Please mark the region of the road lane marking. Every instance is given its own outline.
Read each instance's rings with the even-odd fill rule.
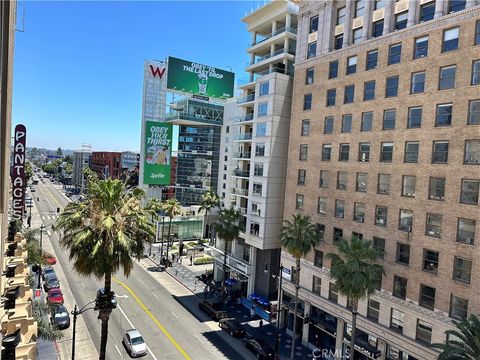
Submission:
[[[120,350],[119,349],[116,344],[114,345],[116,349],[120,356],[122,356],[122,354]]]
[[[178,320],[178,314],[177,316],[174,312],[170,312],[175,316]]]
[[[50,196],[57,204],[61,209],[62,207],[62,206],[52,194],[48,189],[46,186],[44,186],[46,191],[48,192]],[[49,205],[53,208],[51,209],[54,209],[53,206],[51,206],[51,204]],[[46,197],[46,199],[48,203],[48,199]]]
[[[194,336],[202,343],[204,343],[204,341],[197,335]]]
[[[83,282],[81,284],[84,289],[85,287],[85,286]]]
[[[146,285],[145,284],[141,279],[137,279],[137,281],[141,283],[142,285]]]
[[[186,360],[192,360],[189,356],[185,351],[165,328],[148,309],[141,301],[133,291],[125,284],[113,277],[112,276],[112,280],[126,289],[132,296],[144,311],[154,322],[157,326],[166,336],[175,347],[176,347]]]
[[[152,294],[155,298],[159,300],[159,297],[154,293],[152,293]]]
[[[47,235],[50,236],[51,236],[51,234],[50,230],[47,230]]]

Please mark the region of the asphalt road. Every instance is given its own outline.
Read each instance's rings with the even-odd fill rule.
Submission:
[[[149,348],[149,354],[142,359],[154,360],[173,359],[249,359],[253,356],[241,346],[239,341],[231,338],[225,333],[219,330],[217,324],[198,314],[194,315],[188,311],[158,282],[154,279],[140,265],[136,264],[128,279],[121,273],[117,273],[112,284],[113,289],[117,295],[118,307],[113,310],[109,323],[109,336],[107,346],[107,359],[130,359],[121,343],[124,330],[134,327],[141,332]],[[60,248],[57,234],[49,230],[55,219],[57,207],[61,209],[70,201],[62,192],[60,186],[54,185],[47,179],[37,185],[34,195],[37,207],[51,239],[56,256],[64,271],[76,302],[80,307],[95,299],[97,289],[103,286],[100,280],[80,276],[73,270],[66,251]],[[98,351],[100,343],[100,322],[97,318],[98,313],[91,310],[82,314],[95,346]]]

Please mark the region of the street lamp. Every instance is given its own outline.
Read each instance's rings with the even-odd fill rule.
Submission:
[[[278,276],[279,280],[278,294],[277,299],[277,312],[276,321],[275,342],[275,354],[278,355],[279,349],[279,329],[280,315],[282,304],[281,298],[282,292],[282,281],[283,275],[282,277],[283,268],[284,268],[282,264],[280,264]],[[278,277],[274,274],[272,274],[272,277]]]
[[[77,310],[77,306],[75,303],[74,310],[70,311],[73,316],[73,322],[72,343],[72,355],[71,359],[74,360],[75,356],[75,344],[76,328],[76,324],[77,316],[88,310],[94,309],[94,307],[87,308],[87,306],[91,304],[96,302],[96,300],[93,300],[85,305],[79,310]]]
[[[47,228],[46,227],[46,226],[42,224],[40,228],[40,256],[43,256],[42,246],[43,234],[43,229]],[[41,262],[38,266],[38,280],[37,289],[41,289]]]

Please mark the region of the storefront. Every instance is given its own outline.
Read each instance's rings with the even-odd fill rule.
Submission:
[[[295,302],[295,296],[285,291],[284,291],[282,300],[284,305],[288,308],[288,313],[286,321],[287,321],[286,326],[287,332],[291,334],[293,333],[294,314]],[[296,333],[298,337],[302,338],[303,328],[303,321],[304,321],[303,317],[305,304],[303,300],[298,299],[297,312]]]
[[[316,349],[326,349],[330,353],[334,353],[335,349],[337,322],[337,318],[312,305],[310,308],[310,322],[308,338],[308,342]]]
[[[355,336],[355,354],[353,360],[373,360],[379,358],[381,355],[381,351],[377,349],[378,345],[378,339],[374,336],[368,334],[357,328]],[[344,332],[343,347],[344,353],[348,352],[350,348],[350,344],[351,338],[352,328],[350,324],[345,323]],[[347,357],[350,359],[352,357]]]
[[[389,344],[388,343],[386,348],[387,350],[386,355],[386,359],[389,360],[418,360],[418,359],[399,349]]]

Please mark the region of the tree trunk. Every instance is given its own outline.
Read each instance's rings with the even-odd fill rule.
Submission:
[[[296,340],[296,336],[297,314],[298,298],[299,288],[300,266],[300,258],[296,259],[295,281],[295,298],[294,305],[295,303],[294,314],[293,329],[292,346],[291,350],[290,359],[294,359],[295,355]]]
[[[350,359],[353,360],[354,358],[354,350],[356,331],[356,327],[357,309],[358,305],[357,300],[352,300],[352,331],[351,335],[350,352]]]
[[[226,268],[227,250],[227,240],[224,239],[224,253],[223,270],[222,289],[222,298],[224,301],[225,297],[225,291],[226,273]]]
[[[109,306],[99,311],[99,317],[101,320],[101,339],[99,356],[99,360],[104,360],[106,355],[106,349],[108,337],[108,323],[111,310],[110,303]],[[111,290],[111,273],[106,273],[105,276],[104,288],[105,294],[109,294]]]

